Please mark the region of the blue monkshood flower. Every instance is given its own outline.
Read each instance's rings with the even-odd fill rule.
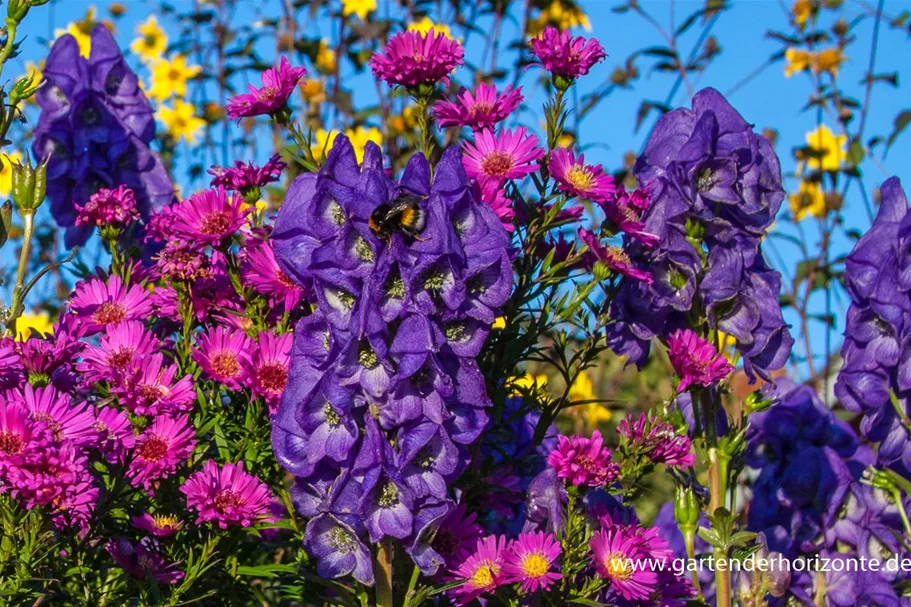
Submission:
[[[304,544],[330,577],[350,574],[358,564],[363,544],[396,539],[426,575],[435,573],[443,559],[431,547],[434,531],[455,506],[451,483],[470,465],[468,445],[477,440],[488,421],[486,383],[476,361],[496,315],[511,293],[512,277],[510,239],[492,210],[475,199],[456,147],[445,151],[431,178],[429,162],[420,154],[413,155],[399,181],[386,175],[378,146],[368,145],[360,166],[349,141],[340,135],[320,172],[299,177],[290,185],[270,240],[283,273],[316,293],[316,310],[297,324],[287,386],[273,420],[272,441],[277,460],[296,477],[292,497],[300,514],[311,519]],[[398,204],[408,205],[417,217],[418,236],[404,229],[378,230],[375,214]],[[331,553],[337,543],[344,553]]]
[[[35,132],[33,150],[37,157],[49,156],[47,193],[53,217],[66,230],[65,241],[67,246],[82,244],[91,233],[91,227],[77,227],[75,205],[83,205],[99,188],[126,185],[134,191],[142,218],[148,218],[150,211],[163,207],[174,199],[174,188],[159,157],[147,147],[154,137],[154,120],[151,106],[139,86],[138,78],[127,65],[109,30],[99,23],[91,32],[91,52],[88,59],[81,57],[76,39],[70,35],[61,36],[55,43],[42,72],[48,83],[37,92],[36,100],[42,111]]]
[[[629,251],[634,262],[651,270],[653,283],[622,279],[618,296],[611,302],[610,315],[614,321],[607,331],[608,344],[616,352],[641,366],[649,354],[651,340],[686,326],[692,308],[704,311],[711,327],[734,336],[748,376],[769,378],[769,373],[784,366],[793,344],[778,303],[781,279],[762,259],[760,242],[783,201],[779,162],[769,142],[758,134],[714,89],[704,89],[695,95],[691,109],[672,110],[658,122],[633,172],[651,201],[642,217],[643,231],[658,237],[655,248],[632,242]]]

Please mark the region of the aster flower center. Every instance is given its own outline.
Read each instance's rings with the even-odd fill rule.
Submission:
[[[160,460],[166,456],[168,452],[169,442],[165,437],[157,435],[152,435],[144,442],[138,451],[138,456],[147,461],[156,461]]]
[[[124,370],[132,360],[134,352],[133,348],[125,346],[119,347],[110,354],[108,358],[108,364],[113,368],[117,370]]]
[[[494,564],[488,562],[478,567],[472,575],[468,583],[475,588],[485,588],[491,586],[494,582],[494,578],[498,571],[498,567]]]
[[[514,155],[502,150],[494,150],[485,155],[481,161],[481,165],[484,175],[491,177],[504,178],[513,167],[515,163]]]
[[[300,287],[287,275],[283,272],[279,270],[276,274],[276,279],[279,284],[289,289],[296,289]]]
[[[209,235],[220,235],[225,233],[231,226],[231,214],[226,211],[211,211],[203,216],[200,222],[199,228],[202,234]]]
[[[210,361],[213,371],[219,376],[226,378],[232,378],[237,377],[240,373],[241,367],[236,355],[232,352],[228,351],[218,351],[210,357]]]
[[[0,451],[9,455],[15,455],[22,452],[25,443],[21,436],[9,430],[0,431]]]
[[[623,552],[612,552],[604,560],[604,566],[608,576],[613,579],[622,580],[627,580],[632,577],[633,573],[632,568],[628,566],[627,557]]]
[[[176,527],[178,523],[177,517],[173,515],[154,515],[153,518],[154,526],[158,529],[166,529]]]
[[[391,481],[389,481],[383,485],[379,492],[377,500],[378,505],[384,508],[392,507],[398,503],[398,498],[399,492],[397,486]]]
[[[282,364],[278,362],[268,362],[259,366],[257,370],[257,379],[260,386],[266,391],[272,393],[281,393],[287,383],[288,375],[286,367]]]
[[[245,499],[239,494],[227,489],[225,489],[216,494],[214,501],[214,509],[221,514],[224,514],[245,504]]]
[[[106,301],[99,305],[92,314],[92,319],[96,324],[101,325],[114,324],[120,322],[126,318],[128,314],[128,310],[123,304],[118,302]]]
[[[379,358],[367,342],[363,342],[359,345],[358,354],[358,361],[361,366],[369,370],[376,368],[379,363]]]
[[[357,544],[355,540],[350,533],[340,527],[334,527],[329,534],[329,541],[333,549],[339,553],[344,554],[350,554],[356,550]]]
[[[529,577],[540,577],[546,574],[549,569],[549,562],[542,553],[532,553],[525,556],[521,564],[523,572]]]
[[[55,440],[60,440],[63,438],[62,427],[60,423],[49,414],[46,412],[34,412],[29,416],[32,420],[44,423],[51,432]]]
[[[606,263],[611,267],[628,267],[632,265],[631,261],[628,255],[619,247],[612,246],[606,248],[605,251]]]
[[[586,166],[579,164],[574,164],[567,170],[566,177],[567,182],[576,189],[582,191],[588,191],[594,184],[594,177],[591,170]]]
[[[258,91],[257,96],[260,100],[267,101],[271,100],[277,97],[279,92],[279,88],[272,86],[265,86]]]
[[[140,396],[148,402],[154,402],[160,399],[166,395],[168,391],[167,388],[158,384],[140,384],[137,389]]]
[[[477,101],[468,107],[468,112],[470,117],[474,119],[485,116],[491,113],[494,108],[493,104],[491,102],[483,101]]]

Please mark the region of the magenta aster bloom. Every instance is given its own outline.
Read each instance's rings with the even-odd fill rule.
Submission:
[[[480,82],[474,91],[464,90],[458,95],[456,103],[443,100],[436,102],[433,109],[439,123],[440,127],[458,127],[467,126],[476,131],[481,129],[490,128],[502,121],[517,108],[524,98],[520,87],[513,89],[511,85],[507,85],[502,92],[498,92],[497,87],[491,84]]]
[[[78,283],[68,305],[71,311],[82,320],[86,333],[92,334],[105,330],[118,323],[128,320],[145,319],[151,314],[152,307],[148,292],[140,285],[125,286],[118,276],[110,276],[106,281],[100,278],[85,280]]]
[[[53,439],[45,425],[34,421],[29,418],[28,412],[20,403],[4,397],[6,402],[0,402],[0,477],[8,468],[22,466],[32,461]]]
[[[558,478],[566,479],[575,486],[602,487],[610,483],[617,478],[620,470],[619,465],[611,461],[611,451],[604,446],[601,432],[596,429],[591,438],[587,438],[579,436],[567,437],[563,435],[558,436],[558,446],[548,456],[548,464],[556,470]]]
[[[243,248],[243,263],[241,269],[241,275],[245,283],[259,293],[268,297],[273,305],[280,304],[285,311],[293,310],[304,297],[304,289],[280,269],[270,239],[258,239]]]
[[[197,512],[197,525],[213,520],[222,529],[238,525],[248,527],[255,523],[275,521],[270,507],[274,499],[267,485],[257,477],[244,471],[244,462],[236,464],[229,463],[220,467],[212,460],[206,460],[202,470],[191,475],[179,490],[187,497],[187,508]]]
[[[15,343],[10,339],[0,339],[0,390],[11,388],[20,384],[23,378],[23,367],[20,359],[16,352]]]
[[[78,480],[75,484],[66,487],[61,496],[55,499],[53,503],[52,521],[57,529],[63,529],[75,527],[85,531],[90,520],[98,499],[99,489],[91,483],[89,479]]]
[[[31,420],[44,424],[51,433],[53,439],[57,441],[68,440],[81,448],[97,443],[97,433],[94,428],[95,418],[94,407],[85,402],[73,404],[68,394],[59,392],[52,386],[34,389],[30,384],[25,384],[21,389],[6,393],[12,403],[18,403],[26,409]]]
[[[503,583],[503,570],[506,538],[492,535],[477,541],[474,552],[452,573],[451,581],[463,581],[461,585],[450,590],[451,595],[459,605],[465,605],[487,592],[493,591],[497,587]]]
[[[527,130],[521,127],[513,131],[503,129],[496,136],[490,129],[476,132],[474,143],[464,143],[463,163],[468,176],[478,180],[483,188],[493,187],[497,188],[508,179],[517,179],[535,171],[535,162],[544,156],[544,151],[538,145],[538,138],[533,135],[527,136]]]
[[[175,533],[182,527],[183,523],[175,515],[151,514],[147,512],[140,516],[131,517],[131,522],[133,526],[148,533],[153,536],[158,538],[171,536]]]
[[[626,233],[631,237],[648,247],[653,248],[660,242],[658,236],[645,231],[645,226],[641,219],[642,213],[648,208],[650,201],[647,194],[643,191],[638,189],[630,193],[621,188],[612,199],[598,202],[605,213],[609,222],[618,230]]]
[[[259,336],[259,342],[249,360],[249,369],[248,374],[253,393],[263,397],[269,406],[270,412],[274,412],[288,379],[288,373],[290,362],[290,353],[293,342],[293,335],[289,333],[277,336],[269,332],[262,332]]]
[[[691,329],[683,330],[679,329],[668,337],[668,354],[672,365],[680,381],[677,388],[678,392],[683,392],[691,385],[696,385],[708,387],[727,378],[733,370],[732,365],[709,343],[701,338]]]
[[[410,89],[423,85],[433,85],[441,81],[448,85],[448,75],[457,67],[463,64],[464,50],[460,44],[431,28],[426,34],[415,31],[399,33],[392,38],[381,53],[375,53],[370,60],[370,66],[375,77],[386,82],[391,86],[399,85]]]
[[[110,407],[105,407],[97,410],[94,428],[98,435],[98,446],[107,461],[112,462],[121,462],[126,452],[134,447],[135,439],[129,419],[124,412]]]
[[[241,330],[233,330],[220,326],[207,330],[199,341],[199,347],[193,351],[193,358],[200,366],[208,377],[234,390],[239,390],[243,388],[241,381],[246,377],[246,369],[250,363],[251,340]]]
[[[151,492],[156,480],[168,477],[176,471],[178,465],[189,457],[196,445],[195,432],[186,415],[172,417],[161,415],[155,418],[150,426],[137,437],[127,476],[135,487],[142,487]]]
[[[593,560],[598,574],[610,581],[611,587],[621,597],[629,601],[647,600],[655,590],[658,581],[656,572],[643,569],[641,565],[642,559],[647,559],[649,555],[645,548],[645,542],[636,534],[619,527],[615,527],[608,529],[601,529],[592,536],[590,544],[593,554]]]
[[[111,226],[122,227],[140,219],[140,215],[133,190],[123,184],[114,189],[102,188],[90,197],[84,206],[74,205],[77,212],[76,226],[95,226],[100,227]]]
[[[76,365],[77,370],[85,374],[85,382],[90,383],[101,381],[113,382],[131,374],[146,357],[156,352],[158,347],[158,339],[138,321],[130,320],[110,327],[101,337],[98,346],[88,344],[82,354],[82,361]]]
[[[86,457],[70,440],[60,442],[56,441],[47,445],[36,453],[26,464],[8,470],[9,482],[12,488],[10,494],[15,498],[22,500],[28,509],[38,506],[55,506],[65,498],[68,489],[88,477]]]
[[[197,193],[179,204],[174,211],[175,215],[174,222],[171,227],[175,235],[190,244],[201,246],[207,245],[218,246],[228,240],[242,227],[246,224],[246,218],[253,208],[243,209],[243,198],[238,195],[229,196],[224,187],[220,186],[214,189],[208,189]]]
[[[172,413],[190,411],[196,399],[196,393],[191,375],[186,375],[174,382],[177,369],[176,365],[165,365],[163,355],[158,352],[141,361],[140,365],[132,374],[113,387],[112,391],[119,396],[121,404],[134,413],[140,415],[155,415],[161,413]]]
[[[238,95],[229,99],[226,107],[228,115],[232,120],[266,114],[274,115],[286,108],[287,101],[301,78],[306,74],[306,69],[302,67],[292,67],[287,57],[282,56],[278,65],[268,69],[262,73],[262,88],[257,88],[252,85],[248,85],[248,93]]]
[[[596,262],[601,262],[610,270],[649,284],[653,283],[653,278],[650,272],[637,268],[623,249],[615,246],[604,246],[595,234],[581,227],[579,233],[581,239],[590,248],[585,260],[591,268]]]
[[[167,564],[163,557],[153,547],[151,542],[143,541],[135,545],[125,538],[107,543],[106,549],[113,559],[126,573],[140,580],[144,580],[150,577],[160,584],[174,584],[183,579],[184,573],[177,570],[178,563]]]
[[[456,508],[452,510],[440,524],[432,542],[432,548],[445,559],[445,566],[451,567],[466,560],[483,534],[483,529],[476,521],[478,516],[474,513],[467,513],[465,503],[460,503]]]
[[[651,421],[647,414],[642,414],[634,422],[627,418],[621,421],[617,429],[619,434],[631,450],[640,452],[657,464],[686,467],[694,464],[695,458],[689,437],[677,434],[673,425],[668,422],[661,420]]]
[[[167,242],[154,258],[156,263],[156,269],[167,279],[180,282],[193,282],[204,278],[208,278],[211,274],[210,260],[202,250],[190,244],[180,240],[172,240]]]
[[[224,168],[216,165],[209,169],[208,173],[214,176],[210,183],[212,187],[223,187],[228,190],[236,191],[246,194],[279,180],[282,172],[288,166],[280,158],[279,153],[272,156],[264,166],[260,167],[255,166],[252,162],[246,164],[236,159],[234,167]]]
[[[504,583],[520,583],[523,591],[533,593],[542,588],[546,590],[557,580],[561,579],[562,575],[551,568],[561,553],[560,543],[551,534],[540,531],[521,534],[510,543],[505,555],[503,569]]]
[[[532,54],[538,59],[537,63],[541,65],[555,76],[571,80],[588,73],[591,68],[608,56],[599,42],[595,39],[587,39],[583,37],[573,37],[569,30],[558,31],[554,26],[548,26],[536,37],[531,40],[530,44]]]
[[[565,148],[558,148],[552,151],[549,166],[550,173],[558,183],[558,189],[569,194],[595,201],[607,200],[615,194],[617,190],[613,177],[604,172],[601,165],[589,165],[585,164],[583,153],[577,159],[573,152]]]
[[[173,225],[176,219],[176,209],[180,203],[173,203],[164,207],[151,215],[149,219],[145,224],[145,242],[155,241],[156,242],[169,242],[174,236]]]

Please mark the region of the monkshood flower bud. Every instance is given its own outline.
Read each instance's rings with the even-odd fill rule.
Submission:
[[[698,526],[700,514],[700,508],[695,494],[691,488],[687,487],[678,487],[675,495],[674,508],[674,516],[680,528],[684,534],[694,532]]]
[[[49,157],[42,160],[37,166],[33,167],[27,153],[24,163],[16,162],[12,164],[11,187],[11,194],[17,209],[21,212],[32,212],[40,206],[46,197],[47,173],[47,166]]]
[[[487,423],[488,399],[483,375],[474,359],[480,352],[495,317],[512,290],[509,237],[493,210],[476,200],[457,147],[445,150],[431,180],[429,163],[421,153],[412,156],[399,182],[387,177],[379,147],[369,144],[359,165],[348,138],[339,136],[319,173],[299,176],[290,186],[270,239],[280,271],[314,294],[317,308],[296,326],[287,385],[273,420],[272,441],[277,460],[297,477],[292,497],[297,509],[309,519],[304,543],[324,577],[352,574],[365,584],[372,580],[367,544],[394,539],[426,574],[432,574],[447,560],[433,545],[434,532],[456,506],[450,485],[470,463],[468,445],[477,439]]]

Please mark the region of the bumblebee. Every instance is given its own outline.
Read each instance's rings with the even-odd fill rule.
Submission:
[[[395,232],[400,232],[416,240],[421,241],[420,234],[426,223],[426,212],[420,208],[419,203],[424,198],[410,194],[404,194],[389,203],[381,204],[374,209],[369,218],[369,227],[377,236],[389,242]]]

